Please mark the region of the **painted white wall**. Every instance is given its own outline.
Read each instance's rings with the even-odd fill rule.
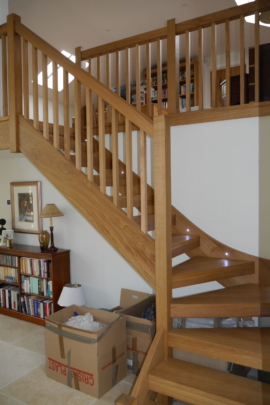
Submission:
[[[0,199],[0,217],[7,220],[6,228],[11,230],[11,209],[7,202],[10,198],[10,182],[19,181],[41,181],[42,197],[42,207],[51,202],[55,203],[63,213],[64,217],[54,219],[55,246],[71,250],[71,281],[81,283],[87,298],[87,306],[110,308],[119,304],[121,287],[151,293],[152,289],[133,269],[71,205],[22,154],[11,154],[7,151],[0,151],[0,172],[6,174],[1,176],[0,181],[1,194]],[[15,243],[20,243],[39,246],[37,235],[15,233],[14,237]],[[49,220],[43,219],[43,229],[49,230]]]

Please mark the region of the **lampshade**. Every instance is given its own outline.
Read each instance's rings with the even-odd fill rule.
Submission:
[[[39,217],[44,218],[49,218],[62,216],[64,215],[58,208],[55,204],[47,204],[42,211],[39,216]]]
[[[86,299],[81,285],[79,284],[65,284],[63,288],[57,304],[63,307],[67,307],[73,305],[83,306],[86,302]]]

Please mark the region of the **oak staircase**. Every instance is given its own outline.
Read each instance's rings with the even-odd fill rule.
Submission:
[[[172,329],[172,317],[182,318],[264,316],[270,316],[270,265],[268,261],[237,251],[224,245],[207,235],[171,206],[170,171],[170,132],[169,117],[159,115],[151,120],[129,105],[72,62],[68,61],[57,51],[22,25],[18,16],[10,15],[7,26],[0,28],[0,34],[9,35],[9,77],[10,81],[8,127],[6,121],[0,122],[0,142],[6,145],[8,133],[10,151],[23,153],[74,206],[156,290],[157,322],[157,331],[143,366],[129,396],[123,395],[116,401],[118,405],[137,404],[170,404],[173,397],[191,404],[265,405],[270,404],[270,385],[172,358],[172,348],[235,363],[265,371],[270,371],[270,328],[220,329]],[[18,56],[20,45],[18,38],[32,45],[33,70],[37,73],[36,56],[37,48],[41,53],[46,68],[47,56],[56,64],[62,65],[66,72],[75,76],[75,128],[70,128],[68,116],[67,98],[64,94],[65,126],[60,126],[58,121],[49,126],[45,105],[43,122],[39,122],[37,81],[33,86],[34,120],[30,121],[26,106],[14,101],[22,98],[27,104],[27,79],[24,75],[24,94],[17,74],[20,67]],[[172,289],[218,280],[225,289],[179,298],[172,298]],[[147,183],[145,157],[146,134],[153,138],[155,189]],[[131,133],[138,130],[142,147],[141,161],[142,169],[139,174],[135,173],[129,160],[132,154]],[[119,159],[116,146],[118,132],[125,130],[126,136],[126,163]],[[81,121],[80,89],[82,85],[86,87],[86,121]],[[98,124],[93,124],[92,91],[98,95]],[[112,121],[105,124],[103,109],[105,100],[112,108]],[[189,255],[190,260],[172,267],[172,258],[183,254]],[[111,150],[105,147],[105,137],[108,133],[113,144]],[[113,196],[106,194],[106,187],[113,187]],[[124,115],[124,121],[119,121],[118,113]],[[81,167],[87,167],[87,175],[81,171]],[[57,94],[55,90],[52,96],[57,103]],[[46,89],[43,84],[44,95],[46,100]],[[134,207],[139,214],[134,215]]]

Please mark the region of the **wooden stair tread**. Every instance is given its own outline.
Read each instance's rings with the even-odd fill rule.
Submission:
[[[153,214],[151,214],[147,216],[148,220],[148,231],[151,231],[155,229],[155,215]],[[137,215],[139,216],[134,216],[133,219],[140,227],[141,225],[141,215]],[[172,217],[172,226],[176,224],[176,215],[173,214]]]
[[[120,197],[119,195],[119,207],[122,208],[127,208],[127,198],[125,195],[121,195]],[[140,207],[141,205],[141,195],[133,195],[133,207]],[[154,200],[153,196],[149,196],[148,199],[148,206],[153,206],[154,204]],[[110,201],[113,202],[113,197],[109,196]]]
[[[210,328],[208,329],[175,329],[170,331],[168,335],[168,345],[171,347],[225,361],[243,365],[249,367],[270,372],[270,328]]]
[[[195,248],[200,246],[200,237],[195,235],[185,235],[173,234],[172,237],[172,257],[175,257],[179,255],[187,252]]]
[[[235,260],[222,259],[202,256],[196,256],[185,262],[173,267],[172,280],[172,288],[176,288],[212,281],[239,276],[250,274],[253,274],[255,270],[254,262]]]
[[[253,284],[246,284],[222,289],[181,298],[175,298],[172,300],[171,311],[171,317],[230,317],[253,316],[269,316],[270,312],[270,286],[261,286]]]
[[[270,403],[270,385],[224,372],[217,370],[204,367],[171,358],[162,362],[156,367],[152,371],[149,375],[149,389],[162,394],[170,396],[197,405],[216,405],[220,404],[237,405],[262,405]]]

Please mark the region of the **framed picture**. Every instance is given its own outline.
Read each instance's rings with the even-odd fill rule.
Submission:
[[[11,199],[12,221],[12,227],[15,232],[24,233],[34,233],[39,234],[42,229],[42,220],[39,216],[41,209],[41,192],[40,181],[34,182],[18,182],[10,183],[11,189]]]
[[[14,231],[12,230],[3,230],[2,233],[1,245],[4,246],[8,245],[7,244],[7,239],[13,239]]]

